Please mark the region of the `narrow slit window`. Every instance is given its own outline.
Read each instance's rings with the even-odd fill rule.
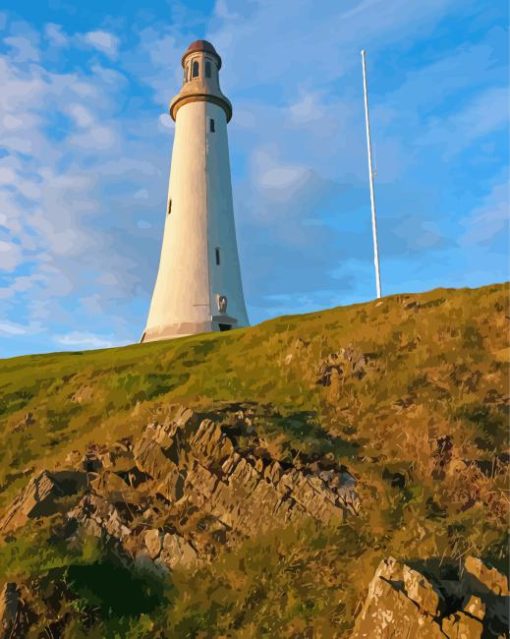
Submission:
[[[194,61],[192,65],[192,76],[194,77],[198,77],[199,73],[199,65],[198,61]]]
[[[216,265],[220,266],[220,249],[218,248],[216,248],[215,251]]]
[[[167,214],[170,215],[172,206],[172,202],[171,197],[168,201]]]
[[[215,132],[215,123],[214,119],[211,118],[209,121],[209,126],[210,132]]]
[[[205,63],[205,74],[206,78],[210,78],[211,76],[211,65],[210,61],[207,60]]]

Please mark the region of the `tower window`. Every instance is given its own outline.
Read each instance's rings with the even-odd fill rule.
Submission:
[[[205,74],[206,78],[210,78],[211,76],[211,64],[209,60],[206,60],[205,65]]]
[[[217,247],[215,250],[216,265],[220,266],[220,249]]]
[[[194,77],[198,77],[199,73],[199,65],[198,61],[194,61],[192,65],[192,76]]]
[[[172,206],[172,202],[171,197],[168,201],[167,214],[170,215]]]
[[[215,123],[214,119],[211,118],[209,121],[209,126],[210,132],[215,132]]]

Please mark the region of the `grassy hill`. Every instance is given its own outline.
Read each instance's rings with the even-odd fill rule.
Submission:
[[[378,301],[298,316],[281,317],[249,329],[97,351],[27,356],[0,361],[0,514],[6,511],[32,478],[44,470],[68,468],[74,454],[138,437],[155,416],[176,404],[226,419],[239,410],[250,413],[250,425],[265,456],[309,474],[313,464],[346,470],[356,479],[360,510],[337,525],[308,520],[239,539],[213,560],[192,568],[177,568],[164,577],[141,573],[116,557],[109,544],[85,538],[72,546],[56,534],[64,509],[47,517],[35,517],[0,540],[0,577],[23,585],[32,607],[32,627],[42,632],[52,614],[54,636],[141,637],[347,637],[358,605],[379,560],[388,555],[438,566],[453,566],[468,552],[505,571],[507,563],[506,520],[508,513],[508,409],[509,311],[508,285],[500,284],[473,290],[436,290],[420,295],[396,295]],[[49,582],[64,584],[70,596],[49,614]],[[136,602],[126,606],[110,597],[121,582],[125,601]],[[241,453],[248,446],[242,435],[235,439]]]

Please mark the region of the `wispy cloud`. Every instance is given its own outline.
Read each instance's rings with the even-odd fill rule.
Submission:
[[[119,42],[119,38],[112,33],[102,30],[97,30],[85,33],[81,37],[84,43],[98,50],[111,58],[115,58],[118,54]]]
[[[474,209],[467,218],[462,221],[465,231],[460,239],[461,243],[468,246],[475,245],[490,245],[496,238],[500,238],[508,251],[510,238],[510,189],[507,171],[502,179],[494,184],[479,206]]]
[[[107,348],[111,347],[116,343],[112,336],[107,337],[86,332],[73,331],[67,334],[56,336],[54,337],[54,341],[58,344],[67,347],[93,349]]]
[[[478,140],[494,133],[502,133],[507,129],[510,118],[509,105],[510,92],[507,87],[491,87],[476,95],[459,110],[441,119],[436,118],[429,124],[422,141],[423,143],[441,145],[444,157],[449,159],[470,146]]]
[[[1,320],[0,323],[0,334],[8,336],[17,336],[33,334],[39,332],[42,328],[39,326],[34,324],[29,326],[5,320]]]

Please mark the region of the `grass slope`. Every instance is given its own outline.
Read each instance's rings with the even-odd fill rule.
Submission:
[[[259,420],[267,446],[282,455],[329,456],[346,465],[359,481],[363,513],[335,530],[316,527],[277,531],[263,539],[253,540],[198,572],[176,572],[167,584],[152,588],[150,597],[159,602],[150,612],[140,610],[131,615],[109,608],[100,627],[89,628],[86,636],[96,636],[263,637],[339,637],[351,627],[356,606],[379,560],[388,554],[433,565],[458,561],[465,553],[476,554],[505,571],[507,559],[505,537],[507,509],[506,480],[508,407],[508,285],[500,284],[473,290],[435,290],[424,294],[391,296],[380,301],[273,320],[248,329],[98,351],[27,356],[0,361],[0,511],[22,488],[35,471],[60,465],[71,450],[84,450],[89,442],[110,443],[141,430],[161,405],[178,402],[204,409],[242,401],[272,408],[271,418]],[[37,565],[32,552],[44,543],[44,525],[36,523],[0,547],[0,567],[6,576],[47,578],[52,570],[71,570],[70,581],[85,573],[79,566],[99,566],[100,550],[63,553]],[[343,348],[364,362],[361,376],[345,357],[342,371],[319,381],[329,355]],[[102,601],[106,595],[90,595],[90,587],[76,585],[77,596]],[[81,636],[78,622],[69,636]]]

